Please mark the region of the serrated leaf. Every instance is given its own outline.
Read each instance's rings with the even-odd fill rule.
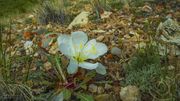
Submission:
[[[93,96],[81,93],[78,93],[77,97],[81,100],[79,101],[94,101]]]

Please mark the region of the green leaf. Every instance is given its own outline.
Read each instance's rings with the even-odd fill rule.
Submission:
[[[80,100],[81,101],[94,101],[93,96],[81,93],[78,93],[77,96]]]
[[[54,97],[53,101],[63,101],[64,98],[63,93],[62,91],[61,93],[60,93],[56,96]]]
[[[67,89],[63,89],[63,95],[65,100],[68,100],[71,96],[72,91],[71,93],[71,91]]]

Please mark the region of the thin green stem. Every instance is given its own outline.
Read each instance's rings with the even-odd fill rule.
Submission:
[[[62,78],[66,85],[68,83],[66,78],[63,72],[62,67],[61,67],[57,58],[58,57],[55,57],[56,63],[56,64],[58,68],[57,68]]]

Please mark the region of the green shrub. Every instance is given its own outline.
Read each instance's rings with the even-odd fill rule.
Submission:
[[[36,10],[37,20],[38,18],[39,23],[44,24],[52,23],[61,24],[65,24],[69,22],[71,20],[70,15],[68,15],[66,11],[67,1],[63,0],[54,0],[50,1],[44,1],[42,5]]]

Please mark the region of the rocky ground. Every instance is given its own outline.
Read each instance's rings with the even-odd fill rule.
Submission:
[[[89,11],[88,5],[86,8],[88,10],[80,12],[74,19],[71,24],[65,25],[50,23],[46,25],[39,24],[35,14],[27,14],[11,20],[10,26],[5,27],[2,33],[4,33],[3,38],[3,42],[7,41],[6,47],[6,51],[11,59],[13,68],[11,72],[16,83],[22,83],[28,85],[31,89],[33,95],[43,99],[41,100],[43,101],[52,95],[52,92],[58,92],[67,89],[67,97],[70,90],[72,96],[67,98],[67,101],[78,101],[79,98],[83,101],[93,101],[89,95],[92,95],[94,100],[99,101],[139,101],[164,101],[162,96],[155,96],[148,92],[144,93],[140,88],[139,85],[130,85],[124,84],[127,75],[125,69],[130,62],[131,58],[136,54],[141,47],[145,47],[149,42],[159,42],[159,40],[163,41],[163,44],[168,44],[170,52],[168,54],[167,69],[170,71],[177,71],[180,66],[179,57],[179,47],[180,43],[179,26],[178,24],[180,15],[178,5],[172,1],[168,3],[146,3],[139,7],[134,7],[124,6],[121,10],[103,11],[100,15],[101,19],[90,19],[95,14],[91,11]],[[108,47],[108,52],[103,56],[95,60],[106,66],[107,71],[107,75],[99,75],[92,71],[87,71],[83,69],[79,69],[78,73],[71,75],[67,74],[66,70],[69,60],[58,50],[58,46],[56,40],[59,35],[64,34],[69,34],[75,31],[82,31],[88,34],[90,40],[94,38],[98,41],[105,43]],[[62,79],[58,77],[55,69],[56,65],[51,59],[56,56],[59,56],[60,63],[68,83],[64,83]],[[173,99],[169,99],[166,101],[178,101],[180,96],[170,95]],[[169,28],[173,31],[178,32],[174,35],[170,34],[167,28]],[[87,97],[87,100],[80,97],[77,93],[82,93],[82,97]],[[167,22],[168,24],[164,24],[168,19],[172,19],[172,21]],[[161,58],[162,65],[167,63]],[[167,40],[164,40],[160,37],[164,35]],[[26,47],[27,42],[31,43]],[[170,27],[166,27],[166,25],[171,25]],[[167,39],[166,35],[171,38]],[[178,76],[179,72],[174,75]],[[180,91],[176,91],[179,95]],[[175,55],[173,50],[176,50]],[[161,22],[162,26],[159,26]],[[83,95],[84,93],[88,95]]]

